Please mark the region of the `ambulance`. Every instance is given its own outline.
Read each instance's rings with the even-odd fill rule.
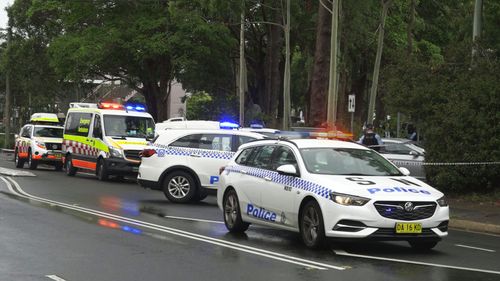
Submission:
[[[144,105],[131,103],[125,104],[101,102],[97,104],[87,103],[71,103],[67,115],[65,124],[62,149],[64,154],[63,159],[67,176],[73,176],[79,171],[89,171],[96,174],[99,180],[107,180],[111,174],[118,177],[129,176],[136,176],[141,162],[140,153],[143,149],[154,136],[155,123],[151,115],[147,113]]]
[[[17,168],[23,168],[25,163],[27,163],[29,169],[36,169],[39,163],[53,165],[56,170],[62,170],[63,165],[62,160],[62,152],[61,150],[63,138],[63,128],[60,124],[57,115],[52,113],[35,113],[30,117],[30,122],[21,128],[19,135],[16,135],[15,144],[15,164]]]

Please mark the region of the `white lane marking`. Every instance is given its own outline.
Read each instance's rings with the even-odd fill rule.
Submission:
[[[334,253],[341,256],[345,256],[362,258],[394,262],[420,265],[437,267],[454,269],[470,271],[479,272],[485,273],[496,274],[500,275],[500,271],[487,270],[475,268],[463,267],[447,265],[431,263],[420,262],[416,261],[397,259],[389,258],[374,256],[355,254],[348,253],[342,250],[334,250]]]
[[[58,281],[66,281],[65,279],[61,278],[56,275],[47,275],[45,276],[53,280]]]
[[[455,246],[460,247],[472,249],[484,251],[489,252],[497,252],[494,250],[488,249],[476,247],[460,244],[455,244]]]
[[[455,228],[450,228],[452,227],[448,228],[451,229],[455,231],[457,231],[471,233],[483,235],[496,237],[500,237],[500,235],[491,233],[478,232],[478,231],[467,230]]]
[[[161,217],[172,219],[183,220],[191,221],[204,222],[212,223],[223,224],[225,223],[222,221],[208,220],[204,219],[190,218],[186,217],[170,216],[165,216],[167,215]]]
[[[9,185],[14,184],[18,190],[18,192],[11,187],[9,189],[14,191],[18,196],[45,203],[54,205],[65,208],[118,221],[171,234],[174,235],[183,237],[236,250],[285,262],[315,269],[324,270],[328,269],[345,270],[347,267],[336,266],[329,264],[309,260],[270,251],[224,240],[198,234],[174,228],[154,224],[125,217],[115,215],[87,208],[73,206],[68,204],[47,199],[28,194],[23,190],[16,181],[11,178],[7,178],[11,181],[5,180],[2,176],[1,179]]]

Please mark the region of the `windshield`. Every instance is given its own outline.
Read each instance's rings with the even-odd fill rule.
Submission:
[[[317,174],[340,175],[353,175],[376,176],[398,176],[402,175],[400,171],[388,161],[377,153],[371,150],[354,149],[346,148],[310,148],[306,149],[300,149],[307,169],[311,173]]]
[[[35,127],[34,132],[34,136],[37,137],[57,138],[63,138],[63,128],[45,127]]]
[[[152,118],[144,117],[131,116],[109,115],[104,115],[104,128],[106,136],[115,137],[124,137],[147,138],[154,138],[154,123]]]

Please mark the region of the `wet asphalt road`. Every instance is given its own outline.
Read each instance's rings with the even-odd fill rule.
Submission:
[[[181,205],[169,203],[161,192],[143,189],[132,181],[112,181],[103,183],[88,175],[67,176],[63,173],[44,168],[34,171],[36,177],[1,178],[0,186],[0,280],[242,280],[500,280],[500,236],[472,233],[455,230],[432,251],[425,253],[415,252],[404,242],[355,243],[336,243],[320,251],[309,250],[302,246],[297,234],[252,225],[243,237],[228,234],[222,222],[222,212],[217,208],[215,197],[210,196],[199,204]],[[0,161],[1,167],[14,168],[13,162]]]

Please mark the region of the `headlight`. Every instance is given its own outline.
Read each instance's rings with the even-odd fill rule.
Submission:
[[[45,143],[37,141],[35,141],[35,143],[37,146],[38,147],[42,149],[46,149],[46,147]]]
[[[350,195],[337,193],[332,192],[330,195],[331,200],[338,204],[350,206],[362,206],[366,204],[371,199],[362,197]]]
[[[445,197],[446,196],[443,196],[437,200],[437,203],[440,205],[438,206],[444,207],[448,206],[448,203]]]
[[[122,150],[110,146],[109,148],[109,152],[111,157],[119,158],[123,158],[123,155]]]

